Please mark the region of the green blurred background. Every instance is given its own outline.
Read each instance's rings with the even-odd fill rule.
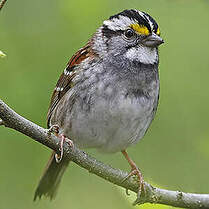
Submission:
[[[209,193],[209,96],[209,1],[205,0],[105,0],[101,1],[95,0],[88,1],[80,0],[75,1],[65,0],[60,1],[50,0],[40,0],[32,1],[26,0],[16,1],[8,0],[0,15],[0,49],[8,55],[5,59],[0,59],[0,98],[25,117],[40,125],[45,127],[47,110],[51,94],[57,80],[67,62],[74,52],[85,44],[87,40],[103,22],[109,16],[128,8],[136,8],[147,12],[156,19],[160,26],[162,36],[165,40],[165,44],[160,47],[160,68],[161,90],[159,107],[156,117],[144,139],[134,147],[128,149],[129,153],[142,170],[146,181],[168,189],[202,193]],[[104,209],[108,208],[115,209],[127,209],[132,208],[129,198],[125,196],[125,191],[121,191],[118,187],[101,179],[72,163],[65,175],[61,185],[56,199],[51,202],[45,199],[36,202],[32,201],[35,188],[42,173],[51,151],[25,136],[12,130],[0,127],[0,209],[33,209],[38,208],[43,209],[68,208],[79,209],[83,208],[90,209]],[[120,153],[109,155],[100,154],[93,150],[88,150],[91,154],[100,160],[114,166],[129,171],[129,166]],[[139,208],[166,208],[160,205],[154,207],[148,204]]]

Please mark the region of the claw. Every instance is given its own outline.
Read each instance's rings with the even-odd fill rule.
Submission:
[[[64,142],[68,143],[70,147],[71,145],[72,149],[74,146],[73,142],[71,141],[73,140],[71,140],[64,135],[62,134],[58,136],[61,138],[60,142],[60,146],[59,150],[60,152],[59,156],[56,152],[55,157],[55,159],[57,163],[60,163],[63,157],[64,149]]]
[[[48,134],[54,133],[56,136],[59,134],[59,126],[57,125],[52,125],[48,130]]]
[[[63,157],[64,150],[63,152],[64,144],[64,142],[68,143],[73,149],[74,145],[72,141],[63,134],[59,134],[59,126],[57,125],[52,125],[48,130],[48,134],[54,133],[59,139],[60,137],[60,149],[59,147],[60,154],[55,153],[57,154],[55,154],[55,159],[57,163],[60,163]]]
[[[132,168],[131,172],[121,181],[123,182],[130,178],[132,176],[137,176],[137,179],[139,183],[139,190],[138,194],[140,194],[137,196],[140,196],[142,191],[144,191],[145,193],[144,187],[145,189],[143,177],[140,171],[137,167],[133,168]]]
[[[132,176],[136,175],[135,170],[131,170],[131,172],[121,181],[123,182],[127,180]]]
[[[130,196],[129,190],[126,188],[126,195],[129,196]]]
[[[122,152],[122,153],[128,161],[131,167],[131,172],[121,181],[123,182],[130,178],[132,176],[136,176],[139,184],[139,187],[137,195],[137,199],[141,199],[139,198],[143,196],[141,195],[145,195],[145,186],[142,174],[141,173],[141,172],[134,162],[129,157],[125,150],[123,151]],[[128,192],[126,189],[126,194],[128,194]]]

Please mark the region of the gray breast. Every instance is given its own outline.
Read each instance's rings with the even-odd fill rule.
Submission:
[[[66,104],[62,108],[58,107],[54,116],[54,124],[57,120],[62,127],[62,132],[73,140],[75,144],[81,148],[96,148],[99,150],[106,152],[115,152],[120,151],[135,143],[143,137],[153,118],[156,110],[158,101],[159,83],[157,70],[157,66],[153,65],[141,66],[131,66],[127,69],[121,69],[119,74],[112,64],[110,68],[105,68],[101,65],[91,69],[87,68],[78,75],[75,86],[69,91],[63,99]],[[64,107],[64,111],[59,111]]]

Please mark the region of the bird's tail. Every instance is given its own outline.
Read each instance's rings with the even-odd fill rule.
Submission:
[[[43,174],[40,180],[34,196],[34,202],[38,196],[40,199],[42,196],[43,195],[52,199],[55,197],[57,189],[61,181],[61,179],[70,161],[67,159],[63,158],[60,163],[57,163],[54,156],[55,154],[55,152],[53,152],[51,156]]]

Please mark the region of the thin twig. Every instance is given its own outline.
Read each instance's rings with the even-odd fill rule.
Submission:
[[[2,9],[7,0],[2,0],[0,3],[0,11]]]
[[[106,180],[113,183],[126,189],[131,190],[137,193],[138,189],[138,183],[131,178],[124,182],[123,180],[127,173],[121,170],[113,168],[99,161],[80,150],[75,146],[73,148],[65,144],[64,147],[64,156],[90,172],[97,175]],[[199,194],[185,193],[177,191],[173,191],[157,188],[154,187],[147,183],[145,183],[145,196],[137,200],[134,204],[142,204],[147,202],[152,203],[156,203],[168,205],[176,207],[189,208],[193,209],[204,208],[209,208],[209,194]],[[3,121],[6,127],[9,127],[18,131],[30,137],[40,143],[56,151],[60,150],[59,149],[59,140],[53,133],[49,139],[48,130],[47,130],[35,124],[19,115],[10,108],[2,101],[0,99],[0,117]]]

